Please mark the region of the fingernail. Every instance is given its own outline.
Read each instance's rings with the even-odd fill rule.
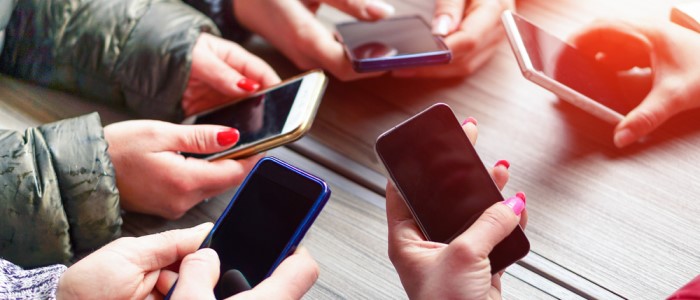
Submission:
[[[234,144],[239,140],[239,135],[240,137],[239,131],[236,129],[233,128],[229,129],[223,130],[217,133],[217,141],[220,146],[228,146]]]
[[[367,10],[370,15],[375,16],[380,18],[384,18],[393,15],[395,12],[395,7],[390,4],[380,0],[369,0],[367,3]]]
[[[623,129],[615,134],[614,137],[614,143],[616,147],[621,148],[626,146],[632,143],[637,139],[630,129]]]
[[[260,84],[256,81],[248,78],[244,78],[238,81],[237,85],[238,87],[246,91],[250,92],[258,90],[260,88]]]
[[[442,14],[434,19],[432,24],[433,28],[432,33],[436,35],[444,36],[448,34],[452,25],[452,18],[451,16],[446,14]]]
[[[418,73],[414,70],[408,69],[399,69],[401,70],[396,70],[392,71],[392,76],[397,77],[412,77],[416,75]]]
[[[467,123],[471,123],[475,125],[476,126],[478,125],[478,121],[473,117],[468,117],[460,124],[463,126],[467,124]]]
[[[193,228],[194,230],[198,232],[211,231],[213,224],[210,222],[205,222],[207,223],[203,223]]]
[[[524,192],[517,192],[516,195],[516,197],[518,197],[524,201],[526,204],[526,196]]]
[[[495,163],[494,167],[503,166],[507,169],[509,169],[510,165],[510,163],[506,160],[499,160]]]
[[[521,198],[516,195],[505,200],[502,203],[512,209],[515,214],[515,215],[519,216],[525,208],[525,203],[524,199]]]

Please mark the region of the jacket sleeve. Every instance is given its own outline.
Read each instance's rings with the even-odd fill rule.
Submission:
[[[63,265],[53,265],[29,270],[25,270],[3,259],[0,259],[0,299],[46,299],[51,300],[56,299],[56,296],[59,280],[67,268]]]
[[[233,0],[182,0],[185,2],[212,19],[221,32],[222,37],[240,43],[244,42],[252,36],[252,33],[236,20],[233,4]]]
[[[141,117],[174,121],[182,118],[183,114],[180,101],[189,78],[192,48],[202,30],[218,34],[218,30],[210,19],[178,0],[25,0],[17,4],[7,28],[5,46],[0,59],[0,71],[50,87],[66,90],[100,102],[125,106],[134,111]]]
[[[98,115],[94,113],[89,115],[48,124],[35,128],[27,129],[24,133],[15,131],[0,131],[0,183],[3,187],[0,192],[0,256],[24,267],[34,267],[57,263],[69,263],[73,254],[96,249],[119,236],[122,221],[120,215],[118,191],[114,174]]]

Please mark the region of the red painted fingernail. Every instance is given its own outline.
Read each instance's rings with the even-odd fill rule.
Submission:
[[[510,163],[506,160],[500,160],[495,163],[494,167],[503,166],[507,169],[509,169],[510,165]]]
[[[239,131],[236,129],[233,128],[229,129],[223,130],[217,133],[217,141],[219,145],[224,146],[228,146],[234,144],[239,140],[239,135],[240,137]]]
[[[246,91],[250,92],[258,90],[260,88],[260,84],[256,81],[248,78],[242,78],[237,84],[238,87]]]
[[[516,197],[517,197],[521,198],[525,203],[526,201],[526,196],[524,192],[518,192],[516,193]]]
[[[467,118],[463,121],[461,125],[463,126],[467,124],[467,123],[471,123],[475,125],[476,126],[478,125],[478,121],[474,118],[473,117],[469,117]]]
[[[513,196],[503,201],[502,203],[512,209],[515,214],[519,216],[525,208],[525,201],[521,198],[517,196]]]

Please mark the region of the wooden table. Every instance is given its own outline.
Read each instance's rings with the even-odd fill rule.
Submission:
[[[474,75],[463,79],[439,79],[417,80],[384,77],[348,83],[331,81],[310,137],[290,146],[269,152],[326,179],[333,190],[333,197],[303,242],[321,265],[321,278],[306,298],[359,298],[382,299],[406,298],[386,253],[386,231],[382,193],[385,180],[373,151],[373,142],[380,133],[435,102],[449,103],[461,119],[474,115],[479,121],[480,135],[477,149],[487,166],[504,157],[511,162],[511,181],[504,192],[507,196],[521,189],[528,194],[529,223],[526,232],[532,243],[532,251],[524,260],[508,269],[503,281],[506,299],[591,298],[661,298],[668,295],[700,272],[700,241],[698,237],[700,206],[696,201],[700,193],[700,154],[696,149],[700,142],[700,112],[683,114],[665,125],[644,143],[624,150],[612,147],[612,127],[557,100],[555,96],[523,79],[505,40],[491,61]],[[107,124],[129,116],[115,109],[87,103],[73,97],[0,76],[0,127],[18,129],[98,110]],[[517,8],[524,16],[563,37],[600,16],[629,17],[649,15],[666,18],[669,4],[662,0],[574,1],[523,0]],[[137,235],[193,225],[216,219],[230,197],[231,191],[195,208],[179,221],[171,222],[143,215],[126,214],[124,229],[127,235]],[[249,47],[266,59],[285,77],[298,72],[290,63],[257,39]],[[430,1],[392,1],[401,13],[418,13],[426,17],[431,15]],[[322,9],[321,19],[330,24],[346,18],[332,10]]]

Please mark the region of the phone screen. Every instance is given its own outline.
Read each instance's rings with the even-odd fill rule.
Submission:
[[[383,135],[377,140],[376,149],[387,170],[407,203],[427,238],[432,241],[448,243],[469,228],[486,209],[503,198],[451,110],[446,104],[437,104],[396,127]],[[521,258],[529,251],[529,242],[519,227],[492,251],[490,256],[493,272],[497,272]]]
[[[307,222],[314,222],[309,216],[325,190],[322,184],[308,179],[304,176],[277,163],[265,160],[255,169],[228,208],[228,213],[219,220],[208,241],[208,246],[218,253],[220,261],[220,278],[227,278],[226,273],[232,270],[242,273],[249,285],[253,287],[265,279],[280,262],[293,251],[298,241],[304,233],[302,229]],[[216,296],[220,299],[230,296],[226,291],[230,290],[225,281],[220,279],[215,289]]]
[[[238,129],[240,133],[239,142],[232,148],[241,148],[258,141],[281,134],[282,132],[302,83],[303,77],[288,84],[280,86],[263,94],[244,99],[240,101],[205,114],[198,116],[193,124],[209,124],[222,125]],[[190,156],[202,158],[210,156],[212,154],[187,154]]]
[[[621,85],[620,78],[616,71],[588,56],[581,53],[575,48],[524,19],[514,14],[513,18],[524,44],[525,48],[535,70],[553,79],[623,115],[629,113],[639,102],[638,95],[627,95]]]

